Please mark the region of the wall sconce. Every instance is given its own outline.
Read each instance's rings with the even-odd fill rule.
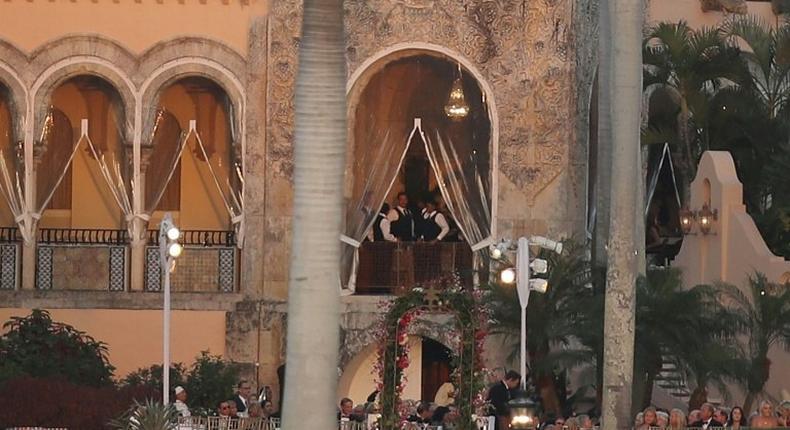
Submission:
[[[697,214],[699,225],[700,230],[703,235],[708,235],[711,231],[712,225],[717,219],[718,211],[716,210],[711,211],[711,210],[708,204],[704,204],[701,210]]]
[[[716,234],[712,231],[715,222],[718,220],[718,210],[716,209],[711,210],[707,203],[702,205],[702,209],[695,211],[687,209],[682,209],[679,211],[680,225],[682,231],[684,235],[696,235],[697,233],[693,231],[696,224],[699,228],[699,232],[703,235]]]
[[[694,222],[694,212],[686,208],[682,208],[679,213],[680,223],[681,229],[684,235],[688,235],[692,233],[691,232]]]

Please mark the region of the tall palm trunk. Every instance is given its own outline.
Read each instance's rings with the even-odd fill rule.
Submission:
[[[296,112],[293,236],[290,259],[287,338],[286,379],[283,420],[284,429],[326,429],[337,428],[335,403],[339,346],[339,319],[340,301],[338,288],[340,251],[339,235],[341,226],[346,139],[346,101],[345,96],[346,72],[342,0],[305,0],[295,104]]]
[[[606,60],[612,72],[600,78],[609,80],[606,97],[612,102],[606,107],[611,120],[612,140],[611,216],[609,234],[607,281],[604,324],[605,335],[604,354],[604,388],[602,406],[602,425],[605,430],[615,430],[629,427],[631,414],[634,349],[636,284],[638,275],[637,241],[643,241],[643,237],[637,237],[637,224],[635,207],[638,203],[637,194],[643,192],[636,187],[641,169],[639,142],[640,138],[642,82],[642,51],[641,42],[644,17],[642,1],[614,0],[609,3],[607,28],[602,28],[602,38],[612,35]]]
[[[690,201],[690,196],[691,182],[693,181],[696,171],[696,160],[694,154],[696,152],[693,147],[694,143],[690,123],[691,116],[685,96],[681,95],[680,102],[680,111],[678,114],[678,126],[679,140],[682,146],[684,154],[679,159],[683,163],[680,165],[682,198],[681,206],[688,208]]]

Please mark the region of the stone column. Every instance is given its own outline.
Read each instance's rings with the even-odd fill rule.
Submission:
[[[21,247],[21,280],[20,289],[35,289],[36,267],[36,242],[34,241],[29,244],[22,242]]]
[[[610,101],[601,112],[602,127],[611,126],[611,220],[609,225],[608,258],[604,327],[604,377],[602,412],[602,427],[607,430],[630,428],[634,354],[635,290],[638,274],[638,242],[645,240],[637,235],[636,207],[641,199],[637,198],[639,179],[641,173],[640,150],[640,116],[642,85],[642,60],[641,49],[644,7],[641,1],[627,0],[613,0],[602,5],[601,41],[608,41],[601,57],[602,64],[611,72],[601,76],[602,100]]]

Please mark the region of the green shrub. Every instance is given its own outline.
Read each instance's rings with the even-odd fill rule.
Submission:
[[[13,317],[2,326],[7,331],[0,339],[0,383],[14,378],[26,376],[41,378],[59,378],[76,384],[96,387],[112,385],[114,368],[108,361],[106,344],[97,340],[67,324],[52,321],[49,313],[44,310],[34,309],[31,314],[25,317]]]

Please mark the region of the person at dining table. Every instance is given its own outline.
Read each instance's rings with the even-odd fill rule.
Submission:
[[[762,400],[758,409],[758,415],[752,418],[751,423],[751,428],[774,428],[779,426],[779,421],[774,413],[773,404],[767,400]]]

